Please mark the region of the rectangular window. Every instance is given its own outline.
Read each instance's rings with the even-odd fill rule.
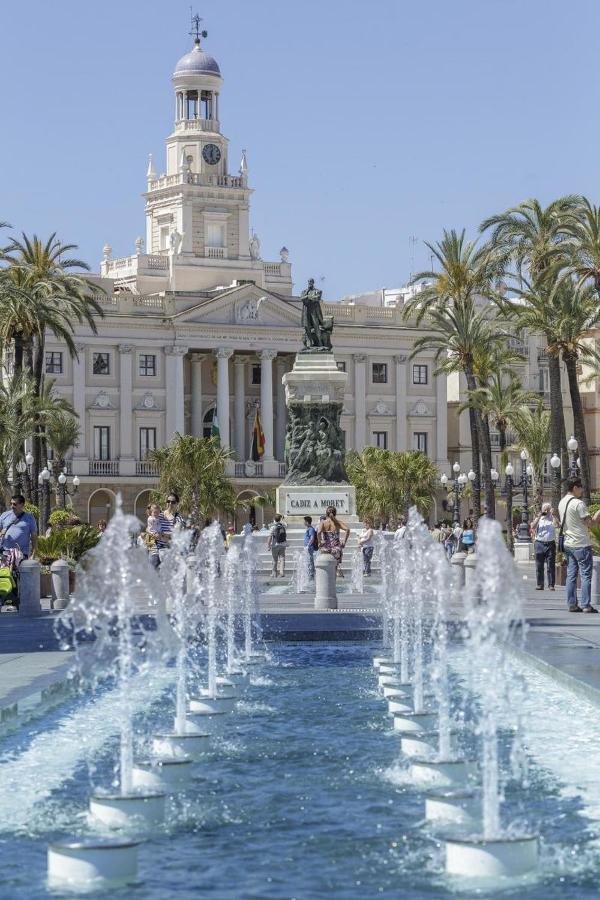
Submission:
[[[139,376],[156,376],[156,355],[141,354],[139,357]]]
[[[160,250],[167,250],[169,245],[169,241],[170,225],[160,227]]]
[[[421,364],[414,364],[413,367],[413,384],[424,385],[428,384],[428,366]]]
[[[219,248],[225,247],[225,225],[218,223],[212,223],[208,222],[206,229],[206,247]]]
[[[339,371],[346,372],[346,362],[344,361],[338,361],[337,363],[337,367]]]
[[[252,385],[261,385],[261,364],[253,364],[252,367]]]
[[[93,375],[110,375],[110,353],[96,352],[93,355]]]
[[[383,363],[372,363],[372,383],[377,384],[383,384],[387,383],[387,364]]]
[[[63,356],[62,352],[48,352],[47,350],[45,357],[45,368],[46,374],[63,374]]]
[[[420,451],[426,455],[427,455],[427,438],[428,436],[426,432],[414,432],[413,435],[413,449]]]
[[[139,431],[139,445],[140,451],[139,460],[145,460],[149,451],[156,449],[156,427],[141,427]]]
[[[376,448],[387,450],[388,448],[388,435],[387,431],[377,431],[373,433],[374,435],[374,440]]]
[[[111,460],[110,449],[110,426],[94,426],[94,458],[97,460]]]

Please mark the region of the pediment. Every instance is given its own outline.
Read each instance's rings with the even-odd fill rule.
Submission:
[[[203,300],[197,304],[187,308],[173,317],[179,325],[207,324],[224,325],[234,325],[251,328],[278,327],[299,327],[301,323],[301,310],[299,306],[255,285],[244,285]]]

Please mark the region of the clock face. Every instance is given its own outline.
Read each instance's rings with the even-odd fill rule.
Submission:
[[[221,157],[221,152],[218,146],[214,144],[207,144],[203,146],[202,154],[203,158],[207,164],[211,165],[215,165],[220,161]]]

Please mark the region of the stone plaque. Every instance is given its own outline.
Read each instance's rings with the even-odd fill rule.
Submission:
[[[303,488],[282,485],[277,492],[277,508],[284,516],[301,518],[307,514],[318,520],[319,516],[324,515],[328,506],[334,506],[341,517],[355,515],[355,489],[351,486],[320,485]]]

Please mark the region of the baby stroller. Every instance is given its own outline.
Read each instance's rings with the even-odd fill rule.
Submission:
[[[18,590],[18,574],[19,566],[23,558],[22,552],[17,548],[11,548],[11,549],[0,552],[0,607],[6,605],[19,607]]]

